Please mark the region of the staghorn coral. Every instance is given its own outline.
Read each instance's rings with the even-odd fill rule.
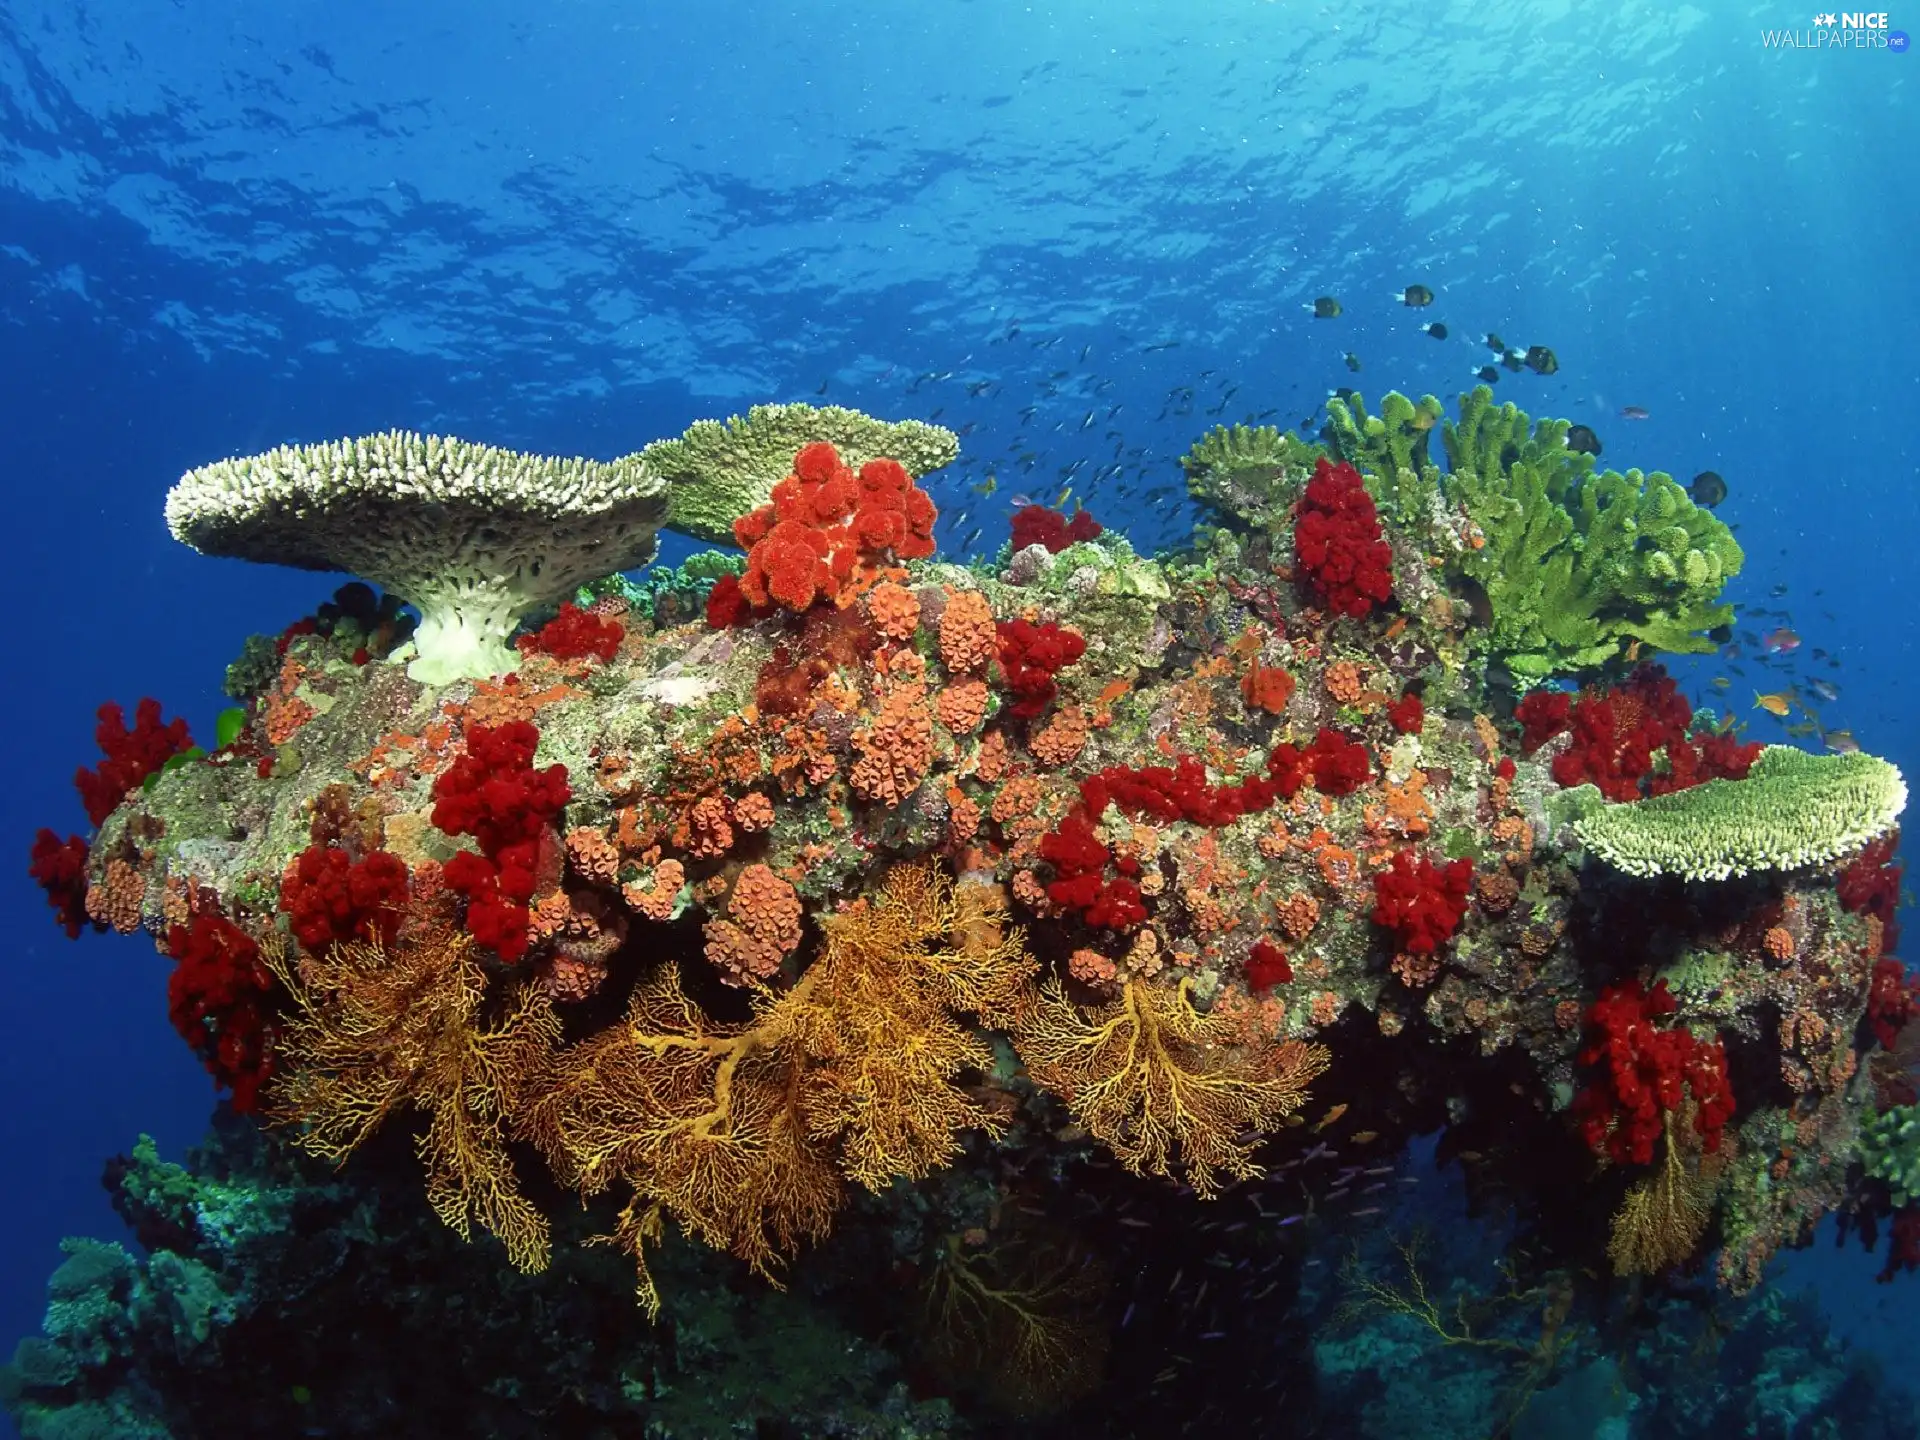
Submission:
[[[1047,984],[1014,1031],[1019,1054],[1038,1082],[1065,1097],[1075,1116],[1135,1174],[1180,1175],[1203,1197],[1217,1193],[1222,1179],[1243,1180],[1261,1173],[1243,1133],[1272,1127],[1305,1102],[1306,1087],[1331,1059],[1325,1048],[1293,1040],[1254,1054],[1233,1055],[1218,1042],[1216,1022],[1193,1007],[1188,978],[1171,991],[1132,977],[1112,1004],[1090,1011],[1074,1004],[1057,984]]]
[[[1732,619],[1732,608],[1719,602],[1720,589],[1741,570],[1745,556],[1724,523],[1694,504],[1685,489],[1666,474],[1594,472],[1592,456],[1567,447],[1568,421],[1534,421],[1511,404],[1495,406],[1491,390],[1483,385],[1460,398],[1460,420],[1441,426],[1450,466],[1445,489],[1472,520],[1483,542],[1463,556],[1463,568],[1486,592],[1493,619],[1483,642],[1526,681],[1590,669],[1640,644],[1682,653],[1712,650],[1708,632]]]

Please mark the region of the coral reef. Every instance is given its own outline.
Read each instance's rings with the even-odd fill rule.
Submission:
[[[234,503],[191,476],[169,513],[202,549],[343,563],[336,535],[369,504],[412,517],[375,573],[424,610],[412,645],[369,594],[253,648],[218,750],[202,755],[141,709],[122,770],[80,785],[98,832],[36,838],[30,863],[64,928],[146,929],[174,958],[173,1018],[221,1088],[267,1123],[257,1154],[374,1168],[384,1208],[403,1206],[391,1154],[410,1149],[440,1228],[511,1271],[499,1313],[620,1250],[641,1311],[675,1324],[728,1264],[779,1284],[840,1286],[873,1334],[908,1337],[964,1408],[1167,1403],[1126,1376],[1128,1335],[1101,1308],[1137,1253],[1131,1205],[1209,1248],[1194,1267],[1298,1287],[1298,1236],[1377,1217],[1411,1138],[1439,1130],[1447,1173],[1513,1218],[1511,1296],[1536,1333],[1498,1332],[1525,1400],[1596,1334],[1619,1297],[1598,1278],[1704,1267],[1738,1293],[1829,1211],[1885,1219],[1908,1206],[1907,1119],[1871,1120],[1879,1093],[1895,1099],[1913,993],[1890,951],[1904,782],[1885,760],[1754,747],[1703,726],[1641,649],[1693,650],[1740,552],[1666,477],[1597,475],[1564,435],[1474,391],[1449,423],[1435,401],[1336,402],[1322,444],[1274,431],[1216,430],[1184,462],[1211,516],[1186,550],[1147,558],[1082,515],[1022,521],[1024,545],[970,566],[933,555],[933,504],[915,478],[953,457],[948,432],[806,407],[763,407],[578,476],[635,508],[608,569],[664,522],[741,546],[648,581],[583,575],[568,509],[540,590],[489,576],[487,621],[454,643],[434,589],[501,558],[437,534],[382,469],[390,450],[444,468],[466,452],[402,436],[227,466]],[[1487,1330],[1435,1300],[1409,1247],[1398,1282],[1354,1272],[1374,1311],[1418,1323],[1444,1349],[1486,1349]],[[517,536],[550,469],[472,455]],[[38,1351],[25,1405],[80,1395],[84,1364]],[[153,1281],[152,1264],[90,1254],[117,1304]],[[874,1274],[925,1286],[922,1321],[904,1321]],[[867,1274],[814,1281],[809,1256],[857,1255]],[[1262,1218],[1214,1235],[1204,1213],[1248,1203]],[[287,494],[348,493],[302,525]],[[1094,1382],[1116,1336],[1112,1396]]]

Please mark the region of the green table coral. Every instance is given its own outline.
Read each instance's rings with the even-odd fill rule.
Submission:
[[[1180,458],[1191,495],[1218,511],[1259,528],[1271,528],[1280,522],[1305,485],[1325,449],[1272,426],[1214,426]]]
[[[1867,1176],[1885,1181],[1890,1185],[1894,1206],[1906,1206],[1920,1193],[1920,1104],[1892,1108],[1870,1120],[1861,1129],[1860,1151]]]
[[[847,407],[794,404],[753,405],[745,417],[697,421],[678,438],[651,442],[636,455],[643,473],[664,478],[671,492],[670,529],[705,541],[732,544],[734,520],[766,503],[775,484],[790,472],[796,452],[807,443],[832,442],[845,463],[856,469],[870,459],[892,457],[917,479],[952,462],[958,454],[958,437],[948,429],[918,421],[884,422]]]
[[[1677,875],[1692,880],[1716,880],[1760,870],[1785,870],[1831,861],[1857,849],[1892,827],[1904,807],[1907,791],[1897,766],[1865,753],[1816,756],[1784,745],[1765,748],[1743,780],[1715,780],[1670,794],[1628,803],[1590,805],[1574,829],[1591,853],[1616,868],[1638,876]]]

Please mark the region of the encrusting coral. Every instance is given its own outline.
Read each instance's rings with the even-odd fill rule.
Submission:
[[[1027,515],[1020,548],[964,566],[933,555],[934,502],[917,480],[955,455],[949,431],[805,406],[760,407],[609,464],[551,461],[398,434],[196,470],[168,502],[175,533],[208,552],[364,570],[422,608],[411,651],[395,604],[357,593],[249,648],[237,708],[205,754],[151,705],[101,730],[106,762],[80,782],[95,836],[38,835],[30,863],[62,926],[165,934],[174,1022],[239,1109],[262,1108],[287,1141],[338,1163],[381,1127],[419,1121],[431,1208],[463,1235],[477,1224],[526,1270],[551,1246],[532,1165],[584,1196],[657,1309],[656,1247],[672,1225],[770,1277],[846,1215],[851,1191],[966,1181],[995,1196],[1098,1155],[1204,1196],[1328,1154],[1387,1156],[1421,1130],[1458,1128],[1458,1163],[1523,1209],[1594,1197],[1550,1235],[1587,1234],[1620,1272],[1662,1271],[1719,1242],[1723,1281],[1742,1289],[1826,1210],[1910,1196],[1906,1117],[1870,1129],[1873,1196],[1849,1188],[1861,1107],[1917,1006],[1892,947],[1902,780],[1886,761],[1749,746],[1697,716],[1639,649],[1695,650],[1741,557],[1724,528],[1662,476],[1596,474],[1557,420],[1537,422],[1479,390],[1446,422],[1437,401],[1339,399],[1321,440],[1241,426],[1204,436],[1183,463],[1208,516],[1186,551],[1146,558],[1089,516]],[[662,524],[740,545],[643,582],[604,573],[642,559]],[[959,1298],[994,1267],[948,1247],[944,1284]],[[497,520],[483,545],[456,519]]]

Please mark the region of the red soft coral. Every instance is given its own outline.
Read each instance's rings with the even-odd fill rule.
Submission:
[[[818,441],[797,451],[792,472],[775,486],[768,504],[735,521],[735,541],[749,551],[747,569],[737,583],[748,605],[768,612],[777,606],[801,612],[822,601],[844,602],[852,592],[851,581],[898,561],[930,556],[935,550],[932,529],[937,513],[931,500],[896,460],[881,458],[868,461],[856,475],[843,464],[833,445]]]
[[[91,823],[98,827],[133,789],[174,755],[192,748],[186,721],[182,717],[163,724],[160,703],[152,698],[142,698],[137,704],[134,728],[127,729],[123,709],[114,701],[100,706],[95,734],[105,757],[92,771],[81,766],[74,778]]]
[[[1437,867],[1428,856],[1414,857],[1404,850],[1395,854],[1389,867],[1374,874],[1376,904],[1372,917],[1375,923],[1391,932],[1397,949],[1410,954],[1431,954],[1451,938],[1465,914],[1473,878],[1473,862],[1462,857]]]
[[[1055,878],[1046,888],[1048,901],[1065,911],[1077,911],[1084,923],[1093,928],[1128,930],[1148,918],[1136,879],[1140,871],[1137,862],[1125,857],[1115,858],[1099,838],[1086,814],[1077,810],[1064,817],[1057,829],[1041,838],[1039,855],[1054,868]],[[1108,879],[1104,873],[1110,861],[1122,878]]]
[[[1574,697],[1566,691],[1534,690],[1523,697],[1515,709],[1515,718],[1522,724],[1522,751],[1530,756],[1548,741],[1569,728]]]
[[[1264,992],[1276,985],[1290,983],[1293,978],[1293,973],[1285,955],[1278,946],[1263,938],[1252,946],[1243,972],[1249,989],[1257,993]]]
[[[1017,551],[1038,543],[1056,555],[1075,543],[1092,540],[1104,533],[1104,528],[1085,510],[1078,511],[1070,518],[1058,511],[1039,505],[1027,505],[1014,512],[1011,521],[1012,549]]]
[[[445,833],[474,835],[481,855],[457,854],[443,868],[447,887],[468,897],[468,930],[510,962],[521,958],[527,946],[526,902],[535,894],[542,839],[552,841],[553,829],[571,795],[565,765],[535,771],[531,764],[540,736],[531,722],[516,721],[497,727],[473,726],[466,736],[466,751],[434,782],[432,822]]]
[[[1570,729],[1571,742],[1550,767],[1555,780],[1565,788],[1592,782],[1609,801],[1626,802],[1685,789],[1710,779],[1743,779],[1762,747],[1757,743],[1742,744],[1727,734],[1709,733],[1696,740],[1687,735],[1693,720],[1691,708],[1672,678],[1656,665],[1641,665],[1627,682],[1603,691],[1590,690],[1575,698],[1559,692],[1533,692],[1515,711],[1523,726],[1523,747],[1530,753],[1554,735]]]
[[[279,1029],[269,1002],[273,982],[252,939],[222,915],[202,911],[187,926],[175,925],[169,931],[168,950],[177,963],[169,983],[169,1016],[176,1030],[195,1050],[218,1085],[232,1089],[232,1109],[245,1114],[257,1110],[260,1088],[273,1072],[273,1042]]]
[[[1895,917],[1900,898],[1903,868],[1894,858],[1899,841],[1898,829],[1866,845],[1842,871],[1837,884],[1838,899],[1844,908],[1853,913],[1868,914],[1879,920],[1882,926],[1881,943],[1883,950],[1890,950],[1898,944],[1899,930]]]
[[[91,923],[96,931],[106,928],[97,921],[90,922],[85,910],[89,845],[82,837],[70,835],[63,843],[54,831],[43,827],[38,830],[30,852],[29,874],[45,891],[49,903],[56,912],[56,921],[71,939],[77,939],[83,927]]]
[[[1663,978],[1648,991],[1635,979],[1605,989],[1586,1015],[1590,1042],[1579,1054],[1581,1064],[1605,1066],[1604,1077],[1577,1094],[1572,1111],[1590,1148],[1620,1163],[1650,1164],[1668,1113],[1680,1109],[1686,1090],[1691,1090],[1695,1106],[1695,1126],[1707,1154],[1717,1152],[1725,1126],[1735,1110],[1722,1041],[1701,1042],[1685,1027],[1659,1028],[1655,1023],[1673,1015],[1678,1007]]]
[[[709,593],[705,609],[706,623],[712,629],[725,629],[744,623],[752,617],[752,606],[742,590],[739,578],[731,573],[720,577]]]
[[[1398,700],[1389,705],[1386,712],[1388,721],[1397,732],[1403,734],[1417,734],[1424,726],[1424,708],[1421,696],[1417,693],[1409,691]]]
[[[1349,463],[1332,464],[1322,455],[1298,505],[1295,532],[1295,549],[1299,570],[1334,613],[1361,619],[1392,596],[1391,549],[1383,537],[1375,506],[1357,470]]]
[[[1180,819],[1209,828],[1224,827],[1248,813],[1256,813],[1271,806],[1278,788],[1271,782],[1255,776],[1237,785],[1212,785],[1207,782],[1205,765],[1193,757],[1180,757],[1174,767],[1108,767],[1081,783],[1082,800],[1088,814],[1098,818],[1110,801],[1134,817],[1146,816],[1166,824]]]
[[[1007,712],[1014,719],[1034,719],[1044,712],[1058,691],[1054,676],[1062,669],[1080,659],[1086,649],[1085,638],[1050,621],[1037,626],[1023,618],[997,623],[998,653],[1006,685],[1014,700]]]
[[[378,939],[383,944],[392,945],[408,895],[409,872],[399,857],[377,850],[354,862],[344,850],[316,844],[296,855],[282,878],[278,908],[289,915],[294,936],[310,951],[317,952],[339,941]]]
[[[1916,999],[1916,986],[1902,962],[1896,956],[1886,955],[1876,961],[1871,975],[1866,1018],[1877,1042],[1886,1050],[1894,1049],[1900,1032],[1920,1007]]]
[[[597,658],[603,665],[612,661],[625,634],[624,627],[617,622],[581,609],[570,601],[561,606],[557,616],[535,633],[519,637],[517,644],[523,654],[540,653],[559,660]]]

